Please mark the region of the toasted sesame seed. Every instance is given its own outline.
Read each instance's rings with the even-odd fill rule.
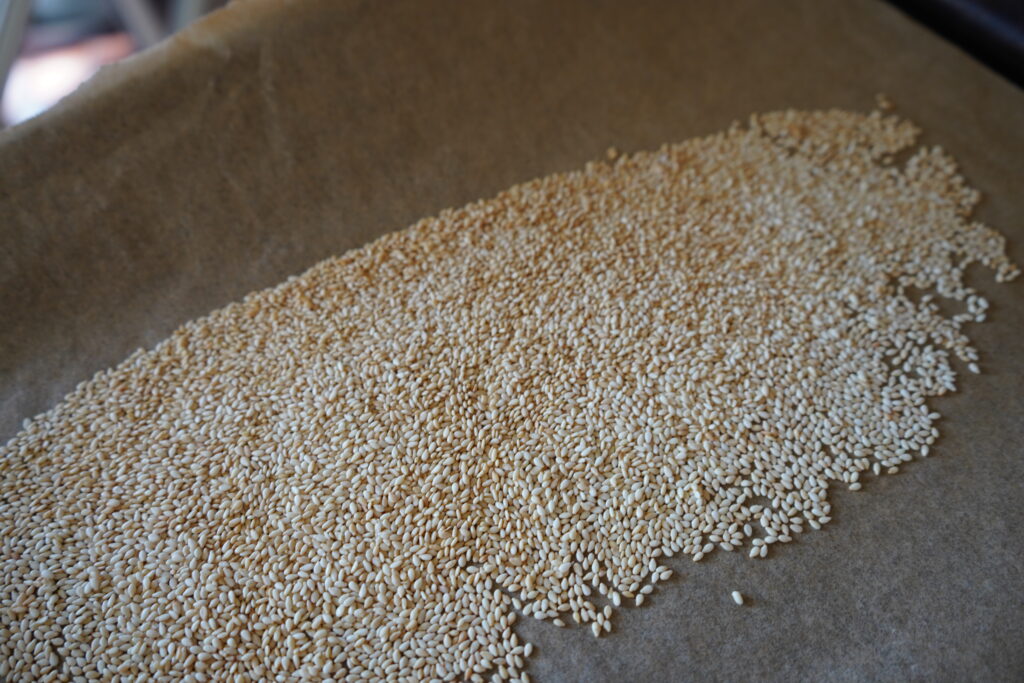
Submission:
[[[900,463],[927,456],[939,433],[928,400],[956,389],[955,360],[980,372],[964,324],[983,320],[989,304],[962,283],[963,264],[982,262],[1003,282],[1017,275],[999,234],[968,217],[977,199],[939,148],[923,149],[902,165],[878,161],[914,144],[914,125],[877,113],[787,111],[754,116],[750,125],[544,178],[418,223],[177,329],[169,339],[86,381],[0,448],[0,536],[5,544],[0,593],[0,678],[14,680],[141,678],[180,680],[530,679],[522,669],[534,648],[517,640],[517,614],[564,626],[570,617],[600,637],[623,598],[642,606],[655,585],[673,575],[662,558],[749,547],[750,558],[830,521],[829,489],[836,482],[860,490],[862,472],[896,474]],[[946,317],[933,297],[965,301],[966,313]],[[594,605],[594,589],[613,605]],[[915,302],[910,290],[932,290]]]

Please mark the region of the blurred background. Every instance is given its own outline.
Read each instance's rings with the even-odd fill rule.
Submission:
[[[227,0],[0,0],[0,127],[14,125],[47,109],[90,77],[103,65],[120,59],[157,42],[208,12],[224,4]]]
[[[0,128],[15,124],[44,111],[95,73],[100,67],[153,44],[224,3],[228,0],[0,0]],[[890,4],[926,25],[1018,85],[1024,86],[1024,0],[888,0]]]

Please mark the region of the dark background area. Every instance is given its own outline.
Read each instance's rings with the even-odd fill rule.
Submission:
[[[889,0],[891,4],[961,48],[1020,87],[1024,87],[1024,0]]]

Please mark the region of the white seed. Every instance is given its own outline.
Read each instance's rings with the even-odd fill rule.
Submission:
[[[485,678],[530,680],[520,669],[534,647],[517,641],[517,613],[556,624],[589,623],[595,637],[611,630],[612,606],[591,603],[592,593],[639,605],[673,572],[658,563],[680,552],[699,562],[716,548],[729,552],[751,539],[749,557],[765,558],[770,545],[830,522],[832,484],[860,490],[862,472],[896,474],[899,464],[928,456],[939,434],[929,398],[956,390],[955,358],[977,373],[979,355],[964,335],[966,322],[982,320],[988,303],[965,287],[959,263],[986,262],[1002,282],[1016,275],[997,234],[967,216],[976,199],[938,149],[901,166],[873,161],[911,146],[915,132],[902,122],[840,111],[811,114],[790,111],[757,116],[749,126],[531,182],[416,224],[178,329],[170,339],[79,385],[58,407],[31,420],[0,451],[0,539],[14,539],[0,578],[0,680],[110,679],[150,672],[155,679],[220,680],[259,667],[258,680]],[[934,296],[965,300],[966,317],[942,315]],[[934,290],[915,303],[907,294],[912,288]]]

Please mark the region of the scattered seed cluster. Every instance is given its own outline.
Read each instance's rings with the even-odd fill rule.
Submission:
[[[52,680],[162,677],[184,680],[405,679],[529,680],[524,668],[533,648],[516,637],[515,621],[524,616],[606,633],[620,604],[640,604],[671,572],[664,559],[748,547],[751,558],[829,521],[828,486],[859,488],[864,478],[926,454],[937,433],[926,399],[955,389],[954,357],[976,369],[977,356],[960,326],[985,318],[986,301],[961,282],[965,266],[980,261],[1004,281],[1016,274],[998,234],[968,218],[979,195],[966,187],[943,151],[924,148],[898,164],[891,157],[912,145],[917,130],[894,116],[834,112],[761,114],[727,132],[537,180],[412,226],[182,327],[167,341],[80,385],[59,406],[35,419],[0,451],[0,680]],[[916,289],[964,302],[963,312],[944,316],[932,296]]]

